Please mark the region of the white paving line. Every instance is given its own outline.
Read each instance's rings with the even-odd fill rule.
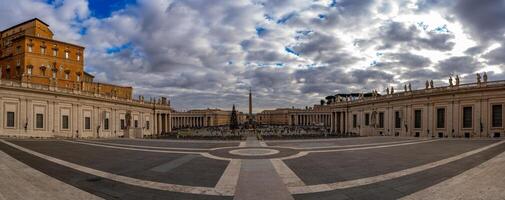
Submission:
[[[170,143],[168,142],[179,143],[238,143],[241,141],[239,140],[203,140],[183,139],[154,139],[134,138],[109,138],[107,139],[95,139],[98,140],[112,140],[130,140],[149,141],[163,142]]]
[[[92,143],[82,142],[73,141],[65,140],[60,140],[62,141],[70,143],[73,143],[85,145],[95,146],[107,148],[118,149],[126,150],[141,151],[146,152],[165,153],[186,154],[197,154],[201,155],[203,153],[199,152],[182,151],[178,151],[160,150],[148,149],[134,148],[115,146],[105,145]]]
[[[375,138],[386,138],[403,139],[410,140],[415,139],[417,138],[409,137],[404,137],[384,136],[365,136],[363,137],[356,137],[336,138],[328,138],[308,139],[292,139],[272,140],[265,140],[266,142],[277,143],[301,143],[314,141],[317,142],[339,141],[344,140],[359,140]]]
[[[363,150],[374,149],[392,147],[410,145],[430,142],[441,141],[441,140],[434,139],[436,140],[426,140],[415,142],[411,142],[396,144],[387,145],[373,146],[362,147],[352,148],[337,149],[323,150],[303,151],[301,151],[297,154],[285,157],[279,158],[277,159],[284,160],[299,158],[307,155],[310,153],[318,153],[335,152],[350,151]]]
[[[329,191],[338,189],[342,189],[360,186],[366,185],[370,184],[389,180],[412,174],[433,168],[467,157],[481,152],[502,144],[505,143],[505,140],[481,148],[464,153],[448,158],[434,162],[419,166],[399,171],[381,175],[353,180],[324,184],[313,185],[296,187],[288,187],[288,188],[292,194],[299,194],[319,192]]]
[[[0,141],[10,146],[27,153],[41,158],[63,166],[79,171],[96,176],[108,179],[130,185],[141,187],[154,189],[175,192],[207,195],[226,196],[233,196],[233,193],[229,193],[225,191],[219,191],[215,188],[208,187],[190,186],[173,184],[156,182],[143,180],[119,175],[114,174],[90,168],[73,163],[62,160],[46,155],[39,153],[0,139]]]
[[[224,160],[229,161],[233,160],[231,158],[227,158],[215,156],[211,154],[207,153],[201,153],[200,155],[204,157],[211,158],[209,159]]]
[[[189,148],[165,147],[148,146],[140,145],[123,144],[115,143],[101,142],[91,141],[87,141],[79,140],[79,142],[94,144],[112,145],[126,147],[133,147],[140,148],[153,149],[172,150],[185,150],[192,151],[190,150],[197,151],[208,151],[212,149],[210,148]],[[66,139],[65,141],[67,141]]]
[[[505,199],[505,192],[504,188],[505,184],[505,151],[487,161],[452,178],[402,198],[405,200],[420,200],[443,199],[445,200],[450,199],[492,199],[501,200]]]
[[[323,150],[312,150],[306,151],[310,153],[315,153],[334,152],[347,151],[364,150],[381,148],[392,147],[409,145],[416,144],[433,142],[438,141],[442,141],[438,139],[433,139],[431,140],[425,140],[413,142],[410,142],[395,144],[386,145],[374,146],[359,147],[353,148],[335,149]]]
[[[221,193],[231,194],[235,194],[236,187],[239,177],[241,165],[242,160],[238,159],[232,159],[225,170],[217,184],[216,183],[215,189]]]
[[[300,186],[305,186],[305,183],[280,159],[270,159],[275,169],[281,178],[284,183],[289,187]]]
[[[268,146],[264,141],[260,141],[259,144],[261,147],[267,147]]]
[[[43,199],[50,199],[54,200],[63,199],[103,199],[101,198],[54,178],[34,169],[22,162],[17,160],[4,152],[0,151],[0,199],[28,199],[32,200]]]
[[[246,143],[247,142],[243,141],[239,143],[239,147],[246,147]]]
[[[345,145],[333,145],[329,146],[313,147],[302,147],[282,146],[269,146],[272,147],[289,148],[297,150],[313,150],[331,148],[345,148],[354,147],[373,146],[379,145],[394,144],[409,143],[417,141],[425,141],[430,139],[423,139],[421,140],[410,140],[386,142],[372,143],[363,144]]]

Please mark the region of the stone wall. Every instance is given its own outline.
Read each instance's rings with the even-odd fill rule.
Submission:
[[[170,124],[170,109],[168,105],[140,100],[126,99],[120,99],[106,96],[84,93],[78,91],[53,89],[38,85],[24,85],[19,82],[13,81],[0,80],[0,135],[7,136],[34,137],[90,137],[94,138],[101,137],[119,137],[124,135],[127,129],[131,136],[139,137],[171,131]]]

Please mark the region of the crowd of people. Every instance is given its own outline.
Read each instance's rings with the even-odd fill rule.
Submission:
[[[172,134],[179,138],[182,137],[182,138],[186,137],[209,138],[213,137],[218,138],[235,138],[243,136],[251,135],[255,135],[259,137],[266,138],[293,138],[304,137],[302,138],[311,137],[345,137],[356,136],[356,134],[348,133],[331,133],[329,127],[317,126],[299,126],[265,125],[258,125],[254,128],[247,128],[242,126],[237,129],[232,130],[227,126],[205,127],[200,128],[184,129],[175,130]]]

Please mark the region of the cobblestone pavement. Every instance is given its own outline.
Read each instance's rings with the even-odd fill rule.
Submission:
[[[297,199],[479,199],[505,199],[505,141],[488,139],[429,139],[381,137],[272,141],[259,141],[252,136],[243,141],[196,141],[129,139],[72,140],[0,139],[0,199],[86,199]]]

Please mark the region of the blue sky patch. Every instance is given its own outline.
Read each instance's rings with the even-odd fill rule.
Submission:
[[[299,53],[298,53],[292,49],[288,47],[285,47],[285,51],[289,53],[294,55],[299,56]]]
[[[119,46],[114,46],[106,49],[107,54],[112,54],[120,52],[125,49],[133,48],[132,47],[132,43],[130,42],[123,44]]]
[[[336,0],[332,0],[332,1],[329,5],[329,7],[337,7],[337,3]]]
[[[261,37],[265,35],[268,31],[266,28],[262,27],[256,27],[256,33],[258,37]]]
[[[433,31],[437,32],[438,33],[448,33],[450,32],[447,27],[447,25],[443,25],[443,26],[436,27]]]
[[[293,13],[290,13],[282,17],[281,19],[277,20],[277,24],[284,24],[289,20],[297,14],[295,12],[291,12]]]
[[[110,16],[112,12],[123,9],[128,5],[134,5],[136,4],[136,0],[112,0],[114,1],[108,0],[89,0],[89,2],[88,6],[92,13],[92,15],[98,18],[105,18]]]

